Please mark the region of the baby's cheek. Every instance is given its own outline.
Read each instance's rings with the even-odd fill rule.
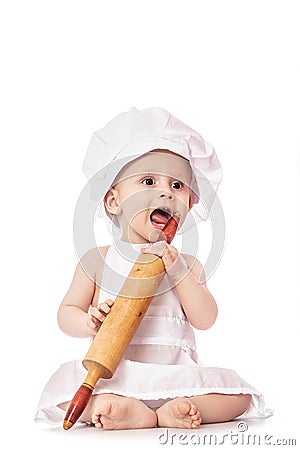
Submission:
[[[134,192],[123,200],[121,204],[122,211],[125,213],[127,218],[132,220],[138,215],[146,211],[150,212],[151,198],[152,200],[151,191],[142,190],[140,191]]]

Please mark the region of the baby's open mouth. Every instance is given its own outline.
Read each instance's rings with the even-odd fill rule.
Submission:
[[[155,228],[162,229],[163,229],[166,224],[170,218],[172,214],[171,215],[171,210],[168,208],[157,208],[151,213],[150,218],[151,222]]]

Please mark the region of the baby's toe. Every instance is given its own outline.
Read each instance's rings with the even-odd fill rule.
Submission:
[[[198,411],[195,405],[193,403],[190,407],[189,414],[191,416],[195,415],[199,412]]]

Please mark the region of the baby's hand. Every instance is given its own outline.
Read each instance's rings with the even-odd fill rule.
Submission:
[[[97,307],[91,307],[89,311],[89,316],[87,321],[87,325],[93,335],[96,335],[101,325],[108,313],[109,313],[114,302],[110,299],[108,299],[103,303],[102,303]]]
[[[180,255],[177,249],[164,241],[159,241],[147,247],[144,247],[141,249],[142,253],[152,253],[158,256],[162,257],[165,267],[166,271],[168,275],[175,283],[179,283],[184,278],[188,271],[184,258]]]

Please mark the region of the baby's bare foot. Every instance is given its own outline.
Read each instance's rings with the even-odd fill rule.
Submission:
[[[158,422],[158,427],[183,428],[199,428],[201,423],[201,419],[200,414],[198,410],[191,400],[187,398],[176,398],[166,403],[156,411]]]
[[[151,428],[156,426],[157,420],[156,414],[143,403],[136,399],[123,397],[112,394],[102,394],[104,395],[99,395],[92,416],[92,421],[96,427],[109,430],[143,428]]]

